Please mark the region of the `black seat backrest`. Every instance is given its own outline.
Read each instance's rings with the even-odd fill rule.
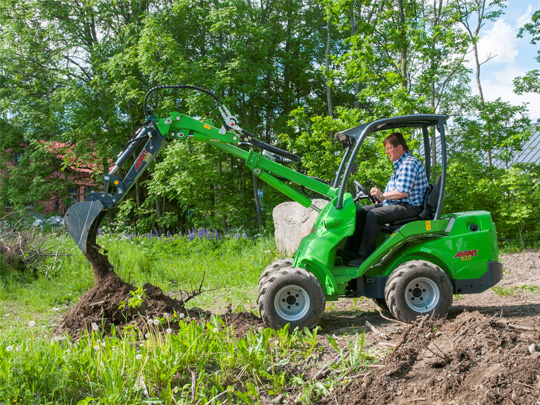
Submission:
[[[436,181],[435,185],[429,184],[426,190],[424,198],[423,207],[422,211],[419,213],[419,217],[424,220],[427,219],[432,219],[434,218],[440,192],[441,192],[441,175],[439,175]]]

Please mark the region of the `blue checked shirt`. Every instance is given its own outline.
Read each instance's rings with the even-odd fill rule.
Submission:
[[[426,175],[425,171],[420,161],[409,152],[405,152],[394,164],[394,171],[384,191],[389,192],[396,189],[401,192],[409,195],[399,200],[384,200],[383,205],[385,206],[400,203],[408,203],[415,206],[421,206],[423,202],[425,191],[429,184]]]

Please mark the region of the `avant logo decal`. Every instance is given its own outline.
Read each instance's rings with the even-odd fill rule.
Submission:
[[[150,158],[151,160],[152,155],[151,153],[146,151],[147,150],[143,150],[141,154],[139,156],[136,161],[135,166],[136,171],[138,171],[143,162],[149,162]]]
[[[456,258],[460,258],[463,260],[470,260],[471,257],[477,257],[477,254],[478,250],[467,250],[465,251],[460,251],[453,257]]]

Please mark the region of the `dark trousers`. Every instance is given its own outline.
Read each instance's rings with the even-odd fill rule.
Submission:
[[[367,258],[376,248],[376,242],[379,236],[381,230],[384,225],[402,219],[411,218],[417,216],[421,210],[421,206],[416,206],[406,203],[401,203],[385,206],[379,204],[364,206],[356,212],[356,226],[353,238],[354,247],[357,248],[360,257]]]

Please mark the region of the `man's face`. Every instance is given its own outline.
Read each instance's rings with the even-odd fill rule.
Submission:
[[[390,160],[390,161],[395,162],[404,154],[404,150],[402,145],[394,146],[389,143],[385,145],[385,149],[386,153]]]

